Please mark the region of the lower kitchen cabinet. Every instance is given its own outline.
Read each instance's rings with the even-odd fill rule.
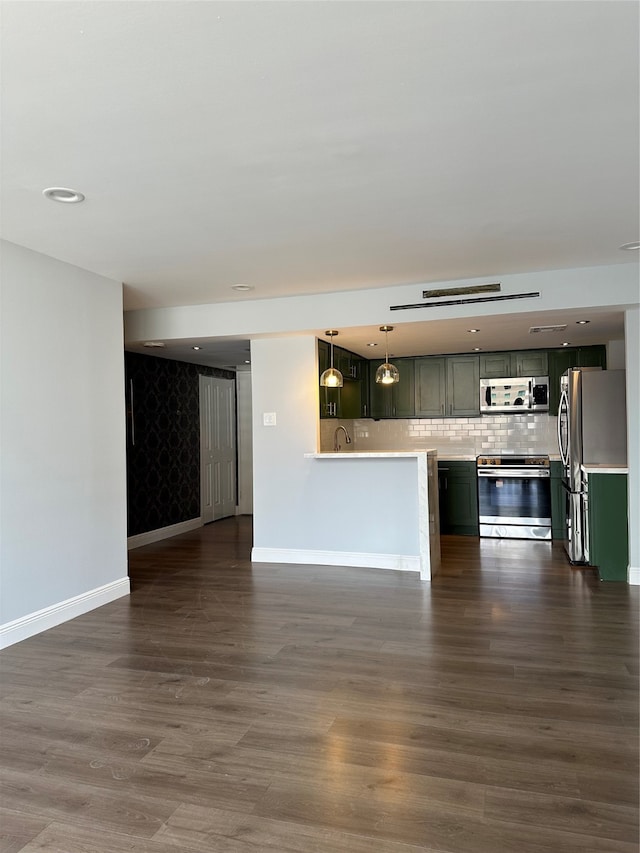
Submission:
[[[551,511],[552,527],[552,539],[562,540],[565,538],[566,504],[562,475],[563,471],[562,463],[554,460],[550,464]]]
[[[629,555],[628,540],[627,475],[612,473],[588,473],[588,482],[589,564],[598,568],[600,579],[604,581],[627,581]]]
[[[479,536],[477,484],[476,463],[471,461],[451,461],[441,460],[438,464],[439,494],[440,525],[441,533]]]

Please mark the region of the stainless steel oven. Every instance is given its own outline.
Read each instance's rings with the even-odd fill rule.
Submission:
[[[551,540],[551,503],[550,464],[548,456],[505,456],[477,457],[478,495],[480,536],[485,537]]]

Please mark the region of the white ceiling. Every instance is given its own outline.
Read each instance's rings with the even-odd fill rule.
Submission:
[[[2,2],[2,237],[125,283],[125,308],[135,309],[453,280],[528,271],[631,262],[638,259],[618,246],[638,238],[638,138],[639,118],[638,3],[632,2],[294,2]],[[82,205],[55,204],[43,198],[42,189],[52,186],[72,187],[87,195]],[[230,289],[239,282],[255,289],[244,296]]]

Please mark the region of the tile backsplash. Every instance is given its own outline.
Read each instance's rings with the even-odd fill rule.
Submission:
[[[449,454],[453,456],[475,456],[485,453],[496,452],[522,454],[557,454],[556,424],[558,418],[542,413],[485,415],[478,417],[442,418],[414,418],[376,421],[368,419],[348,420],[320,420],[321,451],[333,451],[334,432],[337,426],[342,423],[352,436],[353,443],[345,447],[344,437],[340,437],[342,449],[350,451],[371,451],[414,450],[424,448],[435,448],[444,459]]]

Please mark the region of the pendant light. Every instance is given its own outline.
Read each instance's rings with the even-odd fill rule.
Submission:
[[[387,385],[398,383],[400,378],[398,369],[394,365],[389,363],[388,346],[388,332],[393,331],[394,326],[380,326],[380,331],[385,332],[385,349],[386,357],[385,362],[377,368],[375,379],[376,383]]]
[[[334,368],[333,363],[333,338],[338,335],[338,332],[334,330],[326,330],[325,335],[330,338],[330,367],[321,374],[320,381],[320,386],[327,387],[343,387],[343,377],[340,371]]]

